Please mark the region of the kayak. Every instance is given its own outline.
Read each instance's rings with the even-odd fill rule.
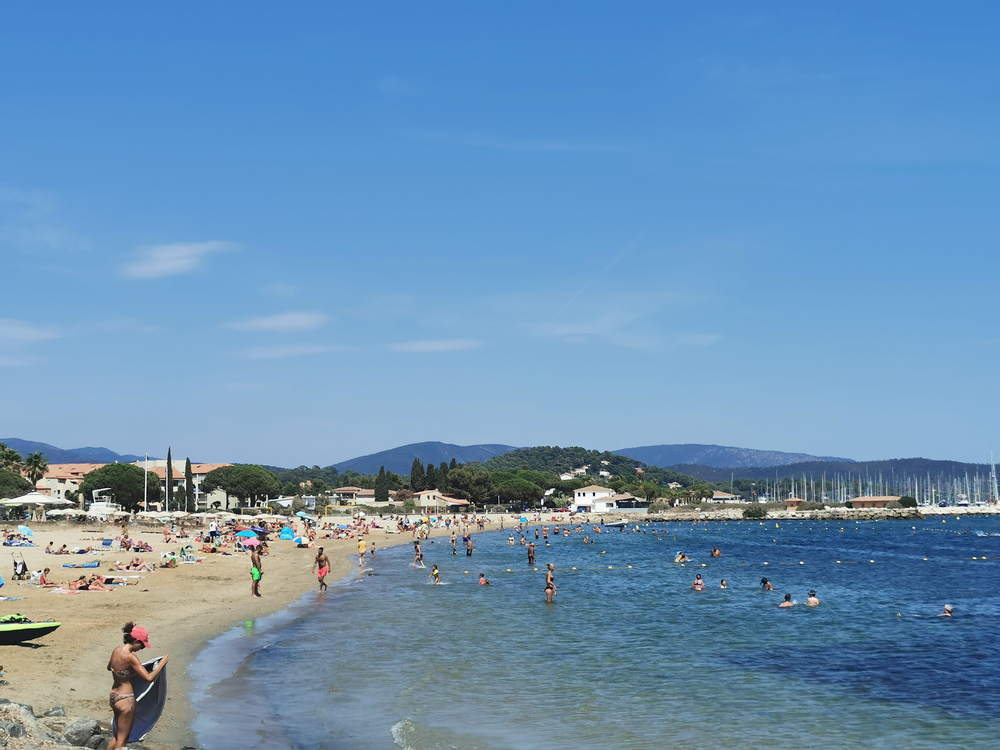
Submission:
[[[47,635],[56,630],[62,624],[58,622],[44,622],[40,623],[24,622],[0,623],[0,645],[12,645],[20,643]]]

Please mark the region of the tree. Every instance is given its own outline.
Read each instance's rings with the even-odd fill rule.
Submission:
[[[917,501],[915,497],[909,496],[902,496],[899,500],[900,506],[904,508],[917,508]]]
[[[231,466],[227,476],[228,486],[228,493],[237,497],[241,505],[248,502],[255,502],[259,500],[266,500],[273,496],[279,495],[281,491],[281,485],[276,475],[262,466],[249,464]]]
[[[100,489],[111,496],[114,501],[130,512],[141,509],[144,497],[144,475],[147,481],[148,500],[158,502],[162,496],[158,477],[152,472],[145,472],[140,466],[124,463],[112,463],[99,468],[85,475],[80,486],[80,491],[84,498],[92,499],[94,490]]]
[[[384,466],[381,466],[375,484],[375,502],[388,502],[389,498],[389,485]]]
[[[532,483],[519,477],[515,477],[496,486],[496,494],[498,494],[503,502],[514,504],[528,503],[539,500],[543,496],[544,490]]]
[[[30,482],[18,473],[8,470],[0,469],[0,498],[11,498],[18,497],[31,492],[32,488]]]
[[[66,490],[64,493],[64,499],[71,502],[75,504],[79,504],[82,497],[81,493],[79,491],[71,490]]]
[[[456,458],[453,457],[449,465],[449,470],[457,468],[458,464]]]
[[[298,490],[298,484],[291,482],[286,482],[282,488],[282,495],[285,497],[290,497],[296,495]]]
[[[197,510],[194,506],[195,499],[194,496],[194,491],[193,474],[189,456],[185,463],[185,511],[189,511],[192,509]]]
[[[426,467],[426,485],[427,489],[439,489],[440,483],[436,467],[432,463],[428,463]]]
[[[225,492],[226,496],[225,509],[229,510],[229,501],[231,493],[229,476],[234,466],[223,466],[209,472],[202,481],[201,486],[202,493],[210,494],[218,490]]]
[[[490,502],[494,496],[494,482],[489,473],[477,466],[466,464],[449,471],[448,478],[451,494],[466,500],[475,505],[484,505]]]
[[[414,458],[410,474],[410,488],[414,493],[426,490],[427,488],[426,477],[423,465],[418,458]]]
[[[767,517],[767,508],[763,505],[757,504],[753,504],[744,509],[743,514],[743,519],[762,519]]]
[[[169,511],[172,499],[173,499],[173,476],[171,454],[171,450],[168,445],[168,452],[166,462],[166,471],[165,475],[166,479],[165,483],[166,487],[166,510]]]
[[[5,471],[20,474],[23,467],[23,460],[21,455],[15,450],[9,447],[5,443],[0,443],[0,471]]]
[[[48,468],[48,460],[42,453],[36,451],[28,456],[24,462],[24,472],[34,488],[38,481],[44,477]]]

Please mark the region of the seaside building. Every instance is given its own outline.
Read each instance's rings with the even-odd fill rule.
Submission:
[[[854,509],[865,508],[886,508],[890,503],[899,501],[900,496],[875,496],[873,497],[856,497],[851,499],[850,503],[850,507]]]
[[[710,502],[717,503],[725,503],[742,502],[742,498],[740,495],[732,494],[720,491],[713,491],[713,496],[710,500]]]
[[[803,499],[794,497],[790,497],[785,501],[786,510],[791,511],[797,511],[799,507],[804,501]]]
[[[450,506],[460,506],[469,505],[468,501],[459,498],[455,498],[444,495],[436,489],[418,492],[413,495],[413,499],[416,507],[421,508],[445,510]]]
[[[617,504],[615,500],[615,491],[609,488],[596,485],[590,485],[574,491],[574,499],[571,510],[575,512],[591,512],[596,513],[617,510]]]
[[[208,473],[218,468],[231,466],[227,463],[192,463],[192,482],[194,489],[194,506],[191,511],[203,510],[213,507],[214,503],[219,502],[221,507],[225,507],[226,495],[222,490],[217,490],[211,493],[206,493],[201,490],[201,485]],[[141,460],[132,463],[141,468],[145,468],[159,478],[162,497],[166,498],[167,483],[166,479],[167,461],[163,459],[151,459],[147,461]],[[173,460],[172,465],[172,484],[175,503],[184,491],[185,487],[185,462]],[[182,496],[179,503],[183,504]],[[234,499],[230,498],[231,505]],[[169,510],[179,509],[173,507]]]
[[[354,505],[358,504],[369,505],[375,505],[375,490],[371,489],[352,486],[346,486],[333,489],[331,492],[331,498],[336,499],[340,505]]]
[[[59,499],[63,499],[68,491],[78,492],[85,475],[105,465],[100,463],[70,463],[68,464],[49,464],[45,476],[36,483],[35,488],[37,492]]]

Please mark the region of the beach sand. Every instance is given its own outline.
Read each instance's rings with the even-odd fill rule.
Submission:
[[[89,592],[58,594],[33,586],[21,586],[10,578],[13,568],[10,552],[23,553],[30,571],[51,567],[53,581],[66,582],[86,573],[107,573],[119,558],[126,563],[132,554],[108,551],[98,555],[45,555],[44,548],[49,541],[71,547],[100,546],[100,538],[119,534],[118,528],[106,526],[104,534],[90,532],[100,527],[34,523],[35,548],[1,548],[9,563],[1,570],[6,583],[0,595],[25,598],[20,601],[0,601],[0,614],[21,613],[34,621],[57,620],[63,624],[57,631],[36,641],[39,647],[0,646],[0,661],[9,685],[0,687],[0,697],[34,706],[37,716],[54,706],[63,706],[68,717],[88,716],[108,725],[112,717],[108,702],[111,680],[106,668],[111,651],[122,642],[122,625],[131,620],[149,629],[151,648],[142,658],[169,654],[170,691],[165,712],[145,745],[151,748],[174,748],[193,744],[186,669],[208,640],[243,622],[278,612],[318,585],[311,567],[316,550],[296,548],[291,542],[270,542],[270,554],[263,559],[262,599],[250,596],[249,555],[207,555],[202,562],[143,574],[138,585],[118,587],[111,593]],[[335,583],[357,570],[357,540],[320,540],[333,566],[326,582]],[[129,534],[152,544],[154,552],[141,555],[147,562],[159,561],[160,552],[179,549],[177,543],[164,545],[160,526],[136,533],[134,526]],[[410,534],[386,534],[379,528],[364,538],[381,549],[412,542]],[[61,564],[96,561],[101,563],[99,570],[64,569]]]

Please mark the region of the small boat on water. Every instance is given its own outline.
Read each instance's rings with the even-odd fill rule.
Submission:
[[[619,528],[626,527],[629,521],[621,520],[619,521],[608,522],[603,524],[605,527],[614,528]]]
[[[14,645],[50,634],[60,626],[61,622],[45,622],[35,623],[20,615],[11,615],[0,619],[0,645]]]

